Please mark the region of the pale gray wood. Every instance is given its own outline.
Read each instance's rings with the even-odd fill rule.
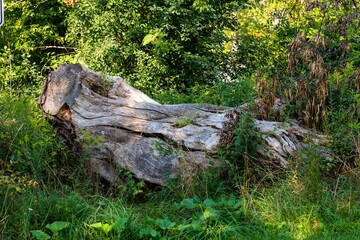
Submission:
[[[38,104],[59,134],[74,146],[80,146],[88,150],[91,169],[109,181],[114,183],[118,182],[117,168],[125,168],[130,170],[137,178],[161,185],[165,185],[167,179],[183,174],[185,170],[210,167],[210,162],[205,153],[215,153],[222,145],[231,141],[236,121],[241,117],[241,107],[235,109],[205,104],[200,105],[194,104],[162,105],[126,83],[121,77],[105,76],[79,65],[63,64],[48,77]],[[295,155],[296,151],[304,147],[303,139],[308,136],[321,142],[323,137],[301,127],[295,123],[284,123],[255,120],[256,127],[263,135],[268,150],[258,149],[260,156],[278,163],[285,168],[288,160]],[[88,135],[102,138],[99,143],[87,146],[83,143],[78,144]]]

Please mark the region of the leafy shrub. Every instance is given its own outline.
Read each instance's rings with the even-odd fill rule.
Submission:
[[[214,79],[217,73],[227,61],[226,55],[223,51],[223,43],[228,39],[223,31],[224,27],[232,27],[233,19],[229,13],[237,9],[239,5],[237,1],[195,1],[187,0],[165,1],[139,1],[87,0],[76,3],[67,20],[69,25],[68,38],[77,44],[77,59],[94,70],[100,70],[109,74],[122,76],[129,81],[136,87],[144,91],[149,95],[160,90],[169,88],[183,90],[197,83],[208,83]]]
[[[65,37],[66,29],[65,22],[67,6],[56,0],[40,1],[42,0],[26,1],[22,1],[10,0],[6,2],[5,10],[6,20],[4,24],[0,29],[0,74],[2,77],[0,84],[0,90],[6,89],[12,91],[17,90],[26,91],[30,94],[33,94],[44,80],[44,75],[48,73],[48,70],[55,67],[60,62],[66,61],[67,56],[73,49],[65,47],[67,41]]]
[[[71,167],[75,166],[75,162],[67,161],[73,157],[67,150],[63,143],[56,137],[50,126],[43,117],[34,100],[31,97],[0,94],[0,143],[1,149],[0,151],[1,169],[2,174],[7,175],[13,174],[24,177],[29,177],[35,181],[41,183],[48,183],[52,181],[57,181],[62,177],[61,174],[68,175],[71,171],[64,173]]]
[[[253,98],[256,94],[254,86],[254,80],[251,78],[242,78],[244,79],[239,79],[233,82],[225,82],[219,81],[214,84],[210,85],[202,85],[198,84],[188,89],[186,93],[181,92],[174,89],[166,90],[162,90],[157,93],[153,94],[155,98],[162,103],[169,104],[192,103],[199,103],[197,104],[205,103],[217,105],[234,107],[247,101]]]
[[[354,155],[359,157],[359,151],[356,147],[360,132],[360,123],[359,125],[360,111],[359,105],[360,103],[360,99],[355,82],[360,78],[359,70],[355,71],[357,69],[350,64],[340,72],[335,73],[329,76],[330,87],[329,110],[326,123],[327,123],[326,128],[327,133],[331,135],[333,142],[332,149],[337,155],[345,160],[350,156]]]

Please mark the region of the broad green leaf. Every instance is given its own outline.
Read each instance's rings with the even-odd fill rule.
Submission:
[[[70,222],[56,221],[51,224],[47,224],[45,227],[49,229],[54,233],[56,233],[64,229],[69,227],[70,226]]]
[[[241,207],[243,203],[242,202],[241,200],[234,197],[229,198],[229,199],[222,197],[220,200],[221,205],[225,207],[228,207],[237,208]]]
[[[151,34],[147,34],[143,39],[142,44],[144,46],[150,43],[151,43],[155,42],[158,36],[159,35],[155,33],[153,34],[149,33]]]
[[[100,222],[96,222],[98,223],[94,223],[88,226],[92,227],[91,228],[101,229],[102,225],[102,223]]]
[[[208,207],[209,208],[206,208],[202,214],[202,218],[207,219],[219,220],[218,219],[218,215],[219,217],[218,211],[212,208]]]
[[[140,237],[146,236],[150,236],[149,235],[153,237],[156,237],[158,234],[159,233],[155,230],[151,228],[147,227],[146,228],[140,229]]]
[[[170,229],[175,226],[175,223],[170,221],[168,218],[163,218],[165,219],[156,219],[155,224],[159,227],[164,230],[166,229]]]
[[[184,207],[188,209],[192,209],[195,208],[194,199],[190,198],[186,198],[188,199],[184,199],[181,203],[176,206],[179,208]]]
[[[112,230],[112,226],[106,223],[103,223],[100,222],[96,223],[89,225],[92,229],[93,228],[100,230],[106,234],[107,234]]]
[[[122,232],[125,228],[127,223],[128,223],[128,219],[126,218],[120,218],[116,220],[112,225],[112,227],[116,233],[118,233]]]
[[[31,232],[32,236],[38,240],[47,240],[51,238],[49,235],[44,232],[40,230],[34,230],[32,231]]]
[[[179,224],[176,228],[178,229],[176,230],[183,231],[193,226],[190,224]]]
[[[215,206],[216,204],[216,202],[214,200],[210,199],[206,199],[205,201],[204,199],[203,205],[207,207]]]

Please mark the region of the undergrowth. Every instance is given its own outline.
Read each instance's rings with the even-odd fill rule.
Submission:
[[[155,99],[162,103],[167,104],[194,103],[200,104],[203,103],[218,105],[228,106],[233,107],[250,100],[256,95],[254,83],[253,79],[250,77],[239,79],[233,82],[218,82],[213,84],[203,85],[196,85],[184,92],[172,89],[152,94]]]

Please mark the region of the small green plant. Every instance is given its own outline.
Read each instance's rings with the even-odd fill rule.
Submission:
[[[156,141],[153,143],[153,147],[150,148],[150,150],[154,155],[157,150],[161,155],[167,157],[165,156],[170,156],[174,154],[175,152],[175,151],[172,147],[172,146],[162,141]]]
[[[244,212],[242,208],[243,206],[243,201],[232,196],[227,198],[223,197],[217,200],[215,200],[208,198],[202,201],[199,197],[195,196],[192,198],[188,198],[181,201],[180,203],[176,204],[176,208],[180,210],[185,216],[191,216],[184,219],[184,221],[176,225],[176,230],[181,234],[189,235],[190,234],[199,238],[203,237],[207,238],[212,236],[217,238],[232,239],[248,237],[241,230],[242,226],[240,224],[245,218]]]
[[[83,129],[81,130],[82,138],[83,139],[79,140],[87,146],[94,146],[98,144],[102,139],[102,136],[99,136],[95,137],[90,131],[86,129]]]
[[[35,230],[31,231],[33,237],[39,240],[57,239],[59,236],[61,231],[70,227],[70,222],[56,221],[51,224],[46,224],[48,225],[44,226],[52,232],[52,236],[48,235],[48,234],[41,230]]]
[[[227,178],[222,181],[226,181],[234,186],[238,186],[242,185],[242,181],[247,177],[249,168],[249,158],[256,158],[256,149],[262,147],[261,138],[259,132],[255,130],[255,125],[253,115],[249,112],[243,112],[239,118],[238,122],[236,123],[234,135],[230,143],[229,143],[219,150],[216,156],[223,162],[225,167],[223,169],[224,173]]]
[[[118,218],[116,221],[111,224],[107,223],[98,222],[88,225],[90,228],[95,229],[104,234],[107,236],[110,232],[113,232],[120,237],[121,234],[125,229],[129,221],[127,218]]]
[[[193,119],[187,116],[184,116],[180,118],[176,121],[178,122],[173,123],[172,126],[179,128],[181,128],[191,124],[193,124]]]
[[[141,228],[139,232],[139,236],[142,238],[149,238],[149,237],[157,239],[166,239],[166,237],[171,229],[173,229],[176,224],[175,222],[170,221],[167,217],[165,218],[161,218],[155,219],[148,217],[147,220],[148,226]]]
[[[122,196],[126,198],[130,201],[135,199],[143,193],[145,186],[145,182],[140,180],[136,179],[131,171],[123,168],[117,168],[116,170],[117,176],[120,176],[122,180],[120,184],[116,187],[116,191],[115,191],[117,195]]]
[[[102,75],[101,79],[98,81],[93,81],[93,82],[90,86],[91,90],[95,92],[100,95],[107,97],[109,93],[110,88],[111,90],[112,84],[111,77],[107,75]],[[86,82],[86,79],[85,80]]]
[[[31,233],[33,237],[37,239],[38,240],[47,240],[51,238],[49,235],[41,230],[33,230]]]

